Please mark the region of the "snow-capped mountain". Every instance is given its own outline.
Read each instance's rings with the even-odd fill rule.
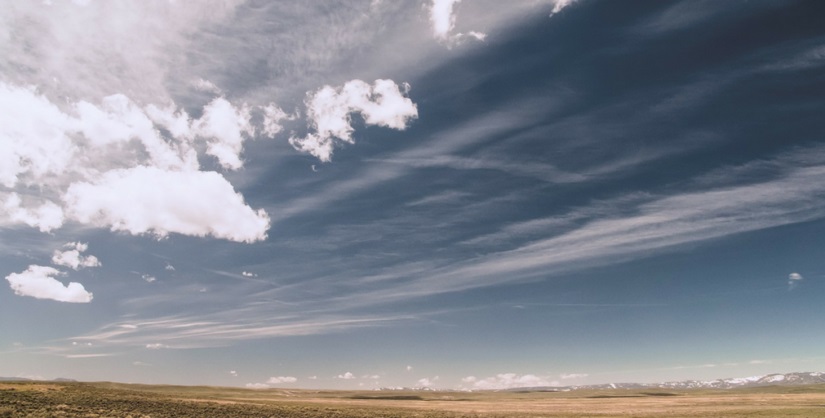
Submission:
[[[810,384],[825,383],[825,373],[817,372],[802,372],[800,373],[772,374],[761,376],[756,376],[740,378],[736,378],[720,379],[708,381],[693,381],[671,382],[661,384],[657,387],[670,388],[718,388],[723,389],[743,387],[768,386],[771,385],[803,385]]]
[[[825,383],[825,372],[796,372],[795,373],[773,374],[758,376],[720,379],[704,381],[693,380],[659,383],[614,383],[594,385],[563,387],[554,389],[558,390],[595,389],[642,389],[646,388],[681,389],[726,389],[778,385],[803,385]]]

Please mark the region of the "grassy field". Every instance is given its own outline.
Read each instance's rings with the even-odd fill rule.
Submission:
[[[110,417],[114,418],[217,417],[225,418],[244,417],[338,417],[615,417],[825,417],[825,385],[724,390],[671,391],[657,390],[603,390],[595,391],[514,393],[510,392],[396,392],[285,390],[281,389],[255,390],[231,388],[164,386],[97,383],[0,382],[0,418],[15,417]]]

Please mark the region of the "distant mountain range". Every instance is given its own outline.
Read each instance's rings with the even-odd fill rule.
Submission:
[[[0,381],[7,381],[5,382],[14,381],[35,381],[32,379],[17,377],[0,377]],[[55,382],[75,382],[77,381],[73,379],[61,378],[57,378],[50,381]]]
[[[555,391],[629,389],[728,389],[780,385],[785,386],[798,385],[825,384],[825,372],[793,372],[795,373],[775,374],[737,378],[731,378],[701,381],[697,380],[689,380],[673,382],[655,383],[612,383],[592,385],[570,386],[559,387],[555,386],[529,387],[523,387],[506,389],[503,391]],[[388,387],[379,389],[383,391],[442,391],[427,387],[412,388],[406,387]],[[32,379],[16,377],[0,377],[0,381],[32,381]],[[76,382],[74,379],[58,378],[50,381],[57,382]]]
[[[659,383],[612,383],[592,385],[570,386],[556,386],[524,387],[501,389],[501,391],[518,392],[536,392],[541,391],[552,392],[582,390],[637,389],[728,389],[752,387],[779,385],[785,386],[798,385],[825,384],[825,372],[793,372],[795,373],[775,374],[738,378],[729,378],[703,381],[693,380]],[[442,391],[427,387],[386,387],[378,390],[387,391]],[[443,391],[453,391],[448,388]]]
[[[690,380],[660,383],[613,383],[593,385],[558,387],[538,387],[507,389],[511,391],[566,391],[584,389],[647,389],[651,388],[658,389],[727,389],[779,385],[804,385],[825,383],[825,373],[821,372],[793,372],[795,373],[775,374],[738,378],[729,378],[703,381],[697,380]]]

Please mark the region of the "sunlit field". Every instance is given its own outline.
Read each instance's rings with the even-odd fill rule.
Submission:
[[[585,390],[569,392],[471,392],[328,391],[271,389],[267,390],[253,390],[236,388],[163,386],[98,383],[0,382],[0,417],[130,417],[134,418],[191,417],[524,417],[825,417],[825,385],[719,390],[668,391],[656,390]]]

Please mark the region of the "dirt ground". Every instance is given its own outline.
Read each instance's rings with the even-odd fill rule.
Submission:
[[[667,417],[825,417],[825,385],[707,391],[615,390],[560,392],[387,392],[365,391],[257,390],[232,388],[133,385],[102,383],[0,382],[0,418],[39,417],[183,418],[234,417],[340,417]]]

